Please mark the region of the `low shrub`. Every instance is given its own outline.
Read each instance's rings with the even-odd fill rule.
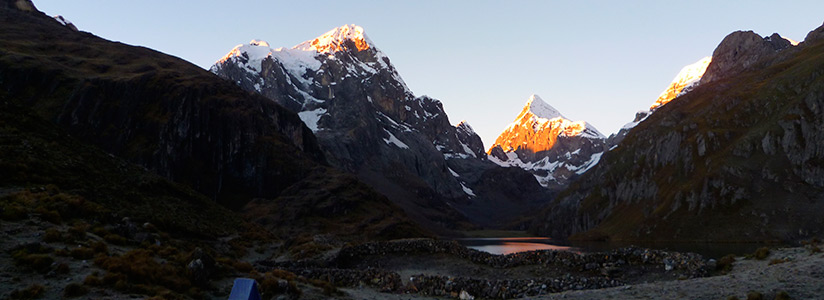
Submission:
[[[51,265],[54,263],[54,259],[50,255],[41,253],[31,253],[26,248],[12,251],[12,257],[16,265],[20,267],[29,268],[34,270],[40,273],[47,273],[51,269]]]
[[[33,284],[23,289],[14,290],[14,291],[10,293],[9,298],[12,299],[36,299],[40,297],[44,292],[46,288],[42,285],[37,284]]]
[[[85,295],[89,292],[88,288],[78,283],[70,283],[64,288],[63,292],[63,296],[66,298],[72,298],[79,297]]]
[[[750,291],[747,295],[747,300],[763,300],[763,295],[760,293],[756,291]]]
[[[246,273],[250,272],[253,268],[253,267],[250,263],[242,261],[234,261],[232,264],[233,268],[239,272]]]
[[[85,260],[89,259],[94,258],[95,254],[95,252],[93,249],[85,247],[77,247],[71,249],[70,252],[71,257],[78,259]]]
[[[107,271],[102,281],[107,285],[113,285],[116,289],[127,292],[134,292],[152,295],[165,289],[185,293],[192,286],[185,274],[185,266],[175,261],[168,261],[162,265],[155,258],[152,252],[144,249],[136,249],[119,256],[110,257],[99,255],[94,261],[96,265]]]
[[[8,221],[16,221],[23,220],[28,218],[28,211],[25,206],[15,203],[7,203],[7,204],[0,206],[0,219]],[[0,199],[0,203],[6,200],[8,199]]]
[[[83,285],[94,286],[98,286],[102,285],[103,282],[100,277],[99,277],[95,274],[91,274],[87,276],[86,276],[83,282],[85,284]]]
[[[49,243],[56,242],[60,242],[64,240],[63,236],[61,232],[55,228],[49,228],[47,229],[46,229],[42,237],[42,241]]]
[[[96,241],[91,244],[91,249],[97,254],[102,254],[107,255],[108,253],[108,245],[105,243],[100,241]]]
[[[296,285],[293,280],[286,279],[289,277],[294,278],[294,274],[285,271],[283,272],[269,272],[262,274],[256,272],[250,273],[251,277],[258,282],[261,294],[264,299],[270,298],[274,298],[275,295],[280,295],[284,294],[298,297],[303,293]],[[278,275],[287,275],[285,278]]]
[[[39,207],[35,209],[35,213],[39,214],[41,219],[51,223],[56,224],[58,225],[62,223],[62,218],[59,212],[55,210],[51,210],[41,207]]]
[[[767,258],[769,256],[770,252],[769,248],[765,247],[760,247],[762,248],[759,248],[750,256],[758,260],[763,260]]]
[[[110,234],[107,234],[103,237],[105,241],[116,245],[125,245],[129,242],[128,241],[127,239],[119,235],[112,233],[108,233]]]
[[[779,291],[776,295],[774,299],[777,300],[790,300],[791,298],[787,292],[785,291]]]
[[[726,274],[732,270],[736,257],[734,254],[730,254],[725,256],[718,260],[716,266],[716,270]]]
[[[87,231],[90,227],[90,225],[84,222],[77,222],[77,223],[72,226],[72,227],[68,229],[69,238],[70,238],[74,241],[82,241],[86,239],[86,233]]]
[[[64,263],[59,263],[55,269],[55,272],[59,274],[68,274],[71,270],[68,264]]]

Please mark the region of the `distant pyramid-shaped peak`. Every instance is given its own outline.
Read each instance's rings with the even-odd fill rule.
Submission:
[[[340,51],[351,50],[363,51],[374,47],[372,43],[365,34],[363,28],[353,24],[349,24],[331,30],[320,36],[312,40],[304,41],[293,48],[305,51],[315,51],[319,53],[332,53]]]
[[[580,137],[590,139],[605,139],[602,134],[590,124],[584,121],[571,121],[564,117],[560,112],[544,101],[537,95],[532,94],[529,98],[521,113],[516,118],[499,136],[489,150],[491,152],[496,146],[500,146],[505,153],[519,149],[527,149],[534,153],[552,149],[558,137]]]
[[[522,111],[521,116],[523,116],[528,113],[530,113],[540,118],[548,119],[552,119],[560,117],[564,118],[562,114],[556,109],[544,101],[542,98],[535,94],[532,94],[528,99]]]

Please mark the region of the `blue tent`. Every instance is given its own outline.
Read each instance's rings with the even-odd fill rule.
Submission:
[[[236,278],[231,292],[228,300],[261,300],[261,298],[256,281],[254,279],[244,278]]]

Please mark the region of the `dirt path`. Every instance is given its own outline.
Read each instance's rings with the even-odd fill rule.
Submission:
[[[813,254],[804,248],[773,249],[770,256],[764,260],[737,258],[732,271],[727,275],[679,281],[659,282],[596,290],[571,291],[548,295],[538,299],[707,299],[728,299],[731,295],[745,300],[749,292],[753,291],[761,293],[764,299],[774,299],[777,292],[784,291],[793,299],[824,299],[824,254],[820,253]],[[770,265],[772,259],[784,259],[788,261]]]

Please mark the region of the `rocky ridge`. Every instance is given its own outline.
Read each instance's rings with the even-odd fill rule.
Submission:
[[[778,32],[766,37],[762,37],[752,31],[736,31],[724,38],[719,45],[713,52],[713,63],[708,66],[705,74],[700,81],[702,85],[723,78],[727,78],[755,68],[762,68],[766,65],[772,65],[778,62],[783,57],[772,55],[778,52],[796,46],[793,42],[780,36]]]
[[[744,71],[761,59],[772,53],[786,49],[799,43],[783,37],[776,33],[770,36],[762,38],[751,31],[738,31],[725,38],[710,57],[705,57],[697,62],[684,67],[674,79],[668,88],[664,90],[648,110],[642,110],[637,113],[633,121],[623,126],[618,132],[611,135],[608,139],[608,143],[611,148],[619,144],[632,128],[644,120],[658,108],[678,97],[689,92],[699,85],[716,79],[734,75]],[[714,56],[720,61],[713,64],[713,69],[707,70]],[[703,79],[708,72],[707,79]],[[777,62],[769,62],[773,64]]]
[[[824,207],[820,194],[822,184],[818,174],[822,171],[815,162],[821,157],[822,141],[820,109],[823,98],[820,76],[822,43],[812,40],[793,47],[787,40],[775,42],[777,34],[767,40],[747,32],[736,32],[728,36],[719,46],[699,86],[664,106],[635,127],[615,149],[606,153],[602,162],[559,196],[533,225],[535,232],[556,237],[627,240],[647,239],[751,241],[776,240],[792,240],[812,236],[824,230],[824,224],[810,213]],[[726,49],[738,49],[740,59],[730,58]]]
[[[677,97],[687,93],[699,85],[700,81],[713,57],[705,57],[697,62],[684,67],[676,76],[671,83],[659,96],[649,109],[638,111],[633,121],[624,125],[618,132],[611,134],[607,140],[610,150],[618,145],[629,132],[634,127],[644,120],[658,108],[668,103]]]

